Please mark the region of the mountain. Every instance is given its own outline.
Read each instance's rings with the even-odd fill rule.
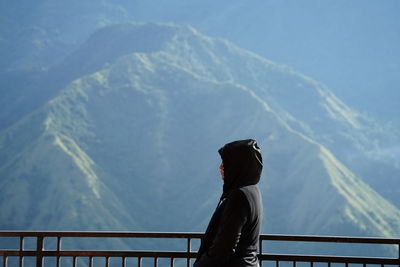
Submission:
[[[350,2],[345,0],[325,1],[306,0],[302,1],[256,0],[251,2],[213,1],[206,1],[190,3],[179,1],[148,1],[144,4],[124,2],[118,2],[132,20],[167,22],[190,24],[210,36],[221,37],[271,60],[290,66],[328,85],[340,98],[362,112],[378,118],[383,121],[393,121],[399,126],[400,111],[398,104],[400,97],[398,90],[399,54],[397,48],[399,41],[399,20],[396,12],[400,7],[398,1],[368,2],[357,0]]]
[[[48,71],[48,77],[43,78],[42,103],[0,131],[0,191],[1,229],[172,231],[203,231],[222,190],[218,175],[219,160],[217,149],[225,143],[236,139],[253,137],[257,139],[263,151],[265,167],[261,184],[265,208],[264,233],[347,235],[397,237],[400,233],[400,211],[361,180],[348,164],[335,157],[346,147],[359,152],[369,144],[361,139],[372,134],[367,120],[342,102],[325,86],[301,74],[237,47],[226,41],[207,37],[190,27],[156,23],[136,24],[129,23],[108,26],[98,31],[61,63]],[[61,76],[64,81],[56,84],[44,82]],[[321,143],[331,139],[332,151]]]
[[[314,109],[303,111],[309,105],[296,101],[289,101],[292,97],[282,96],[267,90],[271,105],[275,101],[281,110],[295,116],[293,121],[289,116],[280,116],[290,122],[290,126],[327,147],[361,179],[399,208],[400,204],[398,184],[399,160],[398,93],[396,80],[398,76],[397,30],[396,1],[388,1],[383,4],[369,3],[359,0],[350,3],[344,0],[320,3],[313,0],[301,1],[255,1],[250,4],[245,2],[207,1],[196,3],[177,1],[135,1],[115,0],[93,1],[68,1],[39,0],[34,3],[28,1],[6,2],[0,3],[0,49],[3,55],[0,68],[0,129],[5,129],[45,103],[57,94],[57,90],[66,87],[71,80],[92,72],[103,62],[118,56],[111,52],[128,53],[130,46],[144,53],[158,44],[141,44],[142,48],[128,41],[129,46],[122,47],[126,40],[116,37],[118,44],[97,34],[98,39],[109,44],[107,53],[96,52],[96,57],[88,58],[86,62],[80,61],[81,55],[92,49],[98,49],[93,38],[90,45],[84,42],[94,31],[112,23],[128,21],[159,21],[189,24],[212,36],[222,37],[272,60],[286,64],[318,79],[318,87],[328,87],[336,96],[326,95],[345,112],[339,116],[350,116],[356,124],[321,122],[312,119]],[[363,117],[353,110],[348,110],[343,103],[343,98],[345,103],[362,111]],[[238,81],[245,84],[249,83],[249,77],[242,77],[247,81]],[[256,81],[253,86],[264,87]],[[271,97],[283,99],[272,100]],[[283,82],[276,79],[272,82]]]
[[[383,3],[372,1],[355,0],[351,2],[345,0],[327,1],[323,2],[312,0],[297,1],[257,0],[250,2],[215,1],[187,2],[172,0],[167,2],[154,0],[146,1],[125,0],[75,1],[39,0],[34,2],[26,1],[0,2],[0,49],[3,53],[0,70],[41,70],[57,64],[82,43],[97,29],[113,23],[131,21],[170,22],[182,24],[190,24],[208,35],[227,39],[242,47],[275,61],[288,65],[327,84],[339,96],[352,106],[383,121],[392,121],[399,127],[399,95],[397,90],[399,66],[397,45],[399,41],[399,21],[396,11],[400,8],[397,0],[388,0]]]

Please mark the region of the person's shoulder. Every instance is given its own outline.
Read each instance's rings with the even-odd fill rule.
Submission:
[[[237,188],[233,190],[232,190],[229,195],[227,199],[227,202],[234,206],[236,206],[240,204],[243,205],[243,204],[248,202],[249,200],[249,199],[245,191],[247,190],[242,190],[242,188]]]
[[[258,186],[256,185],[247,185],[249,186],[244,186],[239,188],[233,189],[228,198],[230,201],[231,202],[249,202],[250,200],[260,196],[260,192]]]
[[[242,188],[237,188],[233,190],[232,190],[227,200],[227,204],[231,209],[235,210],[235,213],[240,214],[244,215],[242,216],[247,216],[250,206],[250,200],[248,196]]]
[[[244,196],[246,198],[247,202],[251,203],[260,202],[262,197],[261,194],[261,193],[257,185],[249,185],[239,188],[239,189]]]
[[[233,190],[232,190],[230,194],[229,193],[229,198],[232,199],[241,199],[246,198],[246,194],[245,193],[242,189],[243,188],[237,188]]]

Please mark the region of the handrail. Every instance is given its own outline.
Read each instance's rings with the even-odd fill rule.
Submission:
[[[36,266],[43,266],[43,258],[55,258],[59,267],[60,258],[68,257],[72,258],[72,266],[76,266],[76,259],[79,257],[88,257],[90,267],[93,263],[93,258],[102,257],[106,259],[105,267],[109,267],[109,258],[121,258],[122,266],[125,266],[126,258],[137,258],[137,266],[141,266],[143,258],[152,258],[154,261],[154,266],[158,266],[158,259],[165,258],[170,259],[170,266],[174,266],[174,259],[186,259],[186,265],[189,267],[196,256],[196,252],[192,251],[191,241],[201,239],[204,233],[164,232],[94,232],[82,231],[78,232],[66,231],[61,232],[57,231],[0,231],[0,245],[3,237],[14,237],[19,238],[19,249],[14,250],[6,249],[0,249],[0,257],[3,261],[3,267],[7,267],[7,261],[9,257],[19,257],[19,266],[24,267],[24,257],[36,257]],[[361,264],[365,264],[396,265],[400,267],[400,239],[394,238],[347,237],[339,236],[317,236],[295,235],[280,235],[264,234],[260,236],[260,248],[259,259],[262,266],[262,262],[272,261],[276,262],[277,266],[283,261],[293,262],[294,266],[296,262],[308,262],[311,264],[317,262],[332,263]],[[272,254],[263,252],[263,243],[269,241],[292,242],[313,242],[336,243],[373,244],[392,245],[396,245],[399,252],[398,258],[376,257],[323,256],[312,255]],[[60,241],[64,238],[109,238],[113,239],[140,238],[150,239],[154,238],[159,239],[181,239],[186,240],[186,250],[182,251],[176,251],[154,250],[149,251],[129,250],[62,250]],[[45,238],[57,238],[56,248],[51,250],[45,250],[43,245]],[[24,249],[24,241],[27,237],[32,238],[36,238],[36,250]]]
[[[300,241],[309,242],[328,242],[349,243],[353,243],[374,244],[393,244],[397,245],[400,241],[400,238],[388,238],[366,237],[360,237],[338,236],[327,236],[305,235],[286,235],[266,234],[262,234],[259,239],[274,241],[272,240],[281,241],[293,241],[302,242]]]
[[[13,237],[11,236],[18,237],[22,236],[25,237],[35,237],[39,236],[44,237],[102,237],[107,238],[111,237],[128,238],[189,238],[200,238],[205,234],[196,232],[134,232],[114,231],[108,232],[110,231],[0,231],[0,237],[4,236]]]

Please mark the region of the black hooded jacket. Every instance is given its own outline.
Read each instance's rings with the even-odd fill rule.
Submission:
[[[260,179],[262,168],[262,158],[260,150],[255,140],[248,139],[233,142],[227,144],[218,151],[222,159],[224,167],[224,180],[223,193],[219,203],[210,221],[200,246],[194,267],[252,267],[259,266],[257,258],[258,246],[263,211],[260,191],[256,185]]]

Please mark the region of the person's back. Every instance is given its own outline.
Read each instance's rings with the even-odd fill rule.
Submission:
[[[263,211],[260,191],[256,185],[260,179],[262,167],[262,159],[260,151],[254,139],[236,141],[228,144],[219,150],[223,162],[221,165],[221,174],[224,181],[224,187],[220,202],[210,221],[200,247],[194,267],[253,267],[258,266],[257,256],[260,230]]]

